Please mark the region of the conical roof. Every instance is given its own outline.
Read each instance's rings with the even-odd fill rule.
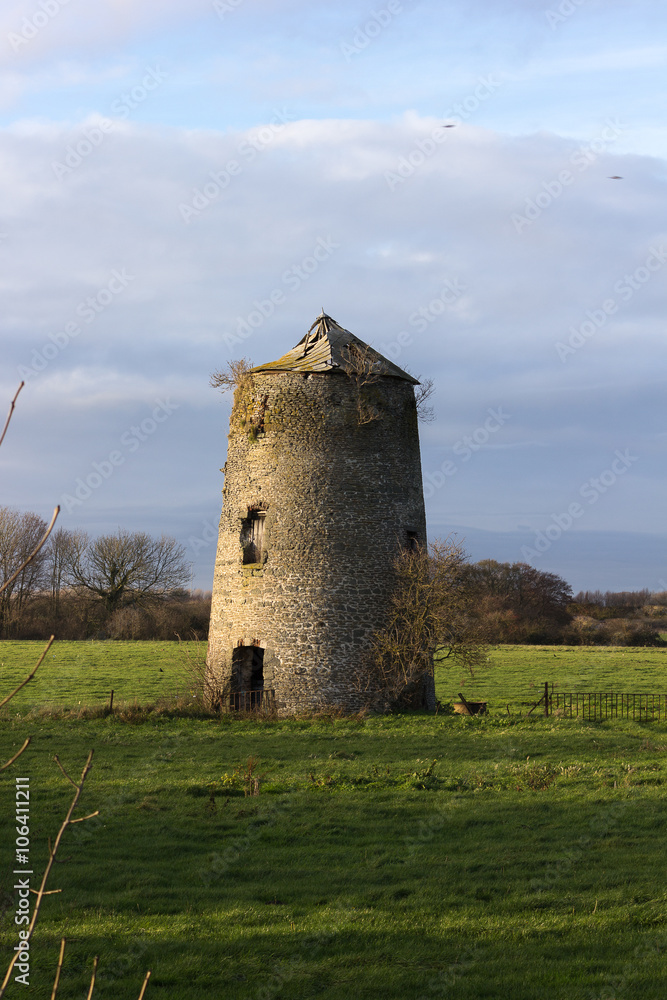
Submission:
[[[413,384],[419,384],[418,380],[398,367],[364,342],[342,327],[333,319],[322,311],[300,342],[290,351],[277,360],[253,368],[252,373],[284,371],[313,372],[325,372],[338,370],[348,373],[360,370],[402,379]]]

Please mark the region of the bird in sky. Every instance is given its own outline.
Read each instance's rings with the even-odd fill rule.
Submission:
[[[456,123],[451,123],[449,124],[445,124],[440,127],[444,128],[452,128],[456,127]]]
[[[607,178],[616,180],[623,179],[623,177],[619,175],[612,175]]]

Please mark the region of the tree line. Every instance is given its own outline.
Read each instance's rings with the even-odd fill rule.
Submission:
[[[653,593],[647,589],[636,592],[585,591],[573,596],[572,590],[565,580],[553,573],[538,570],[525,563],[499,563],[493,560],[485,560],[469,566],[467,572],[477,618],[484,626],[488,643],[654,646],[667,645],[660,637],[660,629],[667,631],[667,593]]]
[[[52,533],[47,543],[0,596],[0,637],[5,638],[41,638],[53,634],[64,639],[85,639],[99,637],[122,639],[175,639],[175,634],[206,637],[210,612],[210,595],[183,589],[190,576],[184,548],[168,535],[154,538],[147,534],[119,529],[115,533],[92,538],[85,531],[60,528]],[[0,578],[7,580],[31,553],[44,533],[47,524],[37,514],[0,506]]]
[[[627,609],[634,611],[650,606],[667,608],[667,591],[652,592],[646,588],[638,591],[603,592],[599,590],[591,591],[581,591],[573,598],[576,604],[584,606],[612,609]]]
[[[93,538],[83,531],[60,528],[52,533],[47,544],[0,596],[0,637],[5,638],[43,638],[53,633],[64,639],[173,639],[178,635],[207,637],[210,612],[210,594],[184,589],[190,574],[184,548],[173,538],[123,530]],[[660,630],[667,629],[667,592],[653,593],[647,589],[634,592],[583,591],[574,596],[571,587],[561,576],[521,563],[501,563],[491,559],[470,563],[460,544],[449,541],[434,544],[420,562],[419,581],[411,576],[417,563],[408,561],[398,576],[411,584],[410,610],[399,608],[404,636],[424,627],[424,608],[437,606],[438,612],[428,625],[437,634],[440,647],[450,649],[461,663],[488,644],[562,644],[661,645]],[[6,580],[24,562],[45,531],[45,522],[37,514],[0,506],[0,578]],[[395,640],[385,637],[389,648]]]

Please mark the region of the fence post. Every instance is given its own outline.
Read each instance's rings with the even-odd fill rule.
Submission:
[[[549,717],[549,682],[547,681],[544,685],[544,711],[545,717]]]

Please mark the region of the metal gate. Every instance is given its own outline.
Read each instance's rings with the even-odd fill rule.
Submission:
[[[580,717],[589,721],[600,721],[612,718],[630,719],[638,721],[659,720],[667,718],[667,695],[647,693],[587,692],[572,693],[552,692],[549,699],[551,712],[566,717]]]

